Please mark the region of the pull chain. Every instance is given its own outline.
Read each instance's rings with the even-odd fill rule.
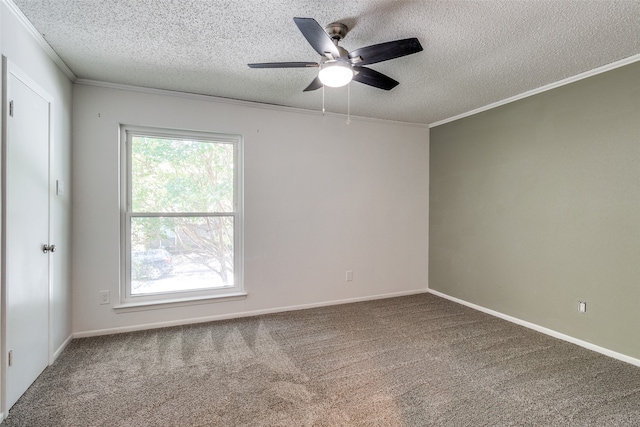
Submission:
[[[322,115],[324,115],[325,111],[325,87],[323,84],[322,89]]]
[[[347,112],[348,110],[346,125],[347,123],[347,125],[351,123],[350,114],[350,83],[347,85],[348,89],[348,93]]]

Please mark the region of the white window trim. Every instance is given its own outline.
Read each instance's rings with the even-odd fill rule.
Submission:
[[[120,272],[119,303],[113,306],[116,311],[123,312],[163,308],[212,302],[234,300],[246,298],[243,276],[244,256],[243,244],[244,240],[243,181],[243,137],[239,135],[126,125],[120,125],[120,209],[121,213],[120,248]],[[173,292],[169,293],[142,295],[131,295],[129,278],[131,265],[130,254],[130,217],[175,216],[185,216],[185,214],[159,213],[134,213],[130,212],[131,202],[131,135],[136,136],[148,136],[166,138],[191,138],[198,140],[232,144],[234,148],[234,209],[232,213],[190,213],[186,216],[232,216],[234,220],[234,286],[225,288]]]

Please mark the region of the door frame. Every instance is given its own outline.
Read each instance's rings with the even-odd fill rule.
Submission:
[[[48,195],[47,199],[48,219],[48,244],[53,241],[51,214],[51,209],[53,138],[52,106],[54,98],[26,73],[5,56],[2,54],[2,122],[0,160],[0,186],[1,190],[0,207],[0,333],[0,422],[8,415],[6,393],[6,377],[8,365],[7,343],[6,302],[7,293],[6,272],[6,165],[7,136],[8,100],[7,90],[10,73],[45,100],[48,104],[48,151],[47,155],[48,173]],[[48,294],[47,357],[48,365],[53,364],[54,356],[52,338],[52,317],[51,308],[52,286],[52,263],[49,255],[48,266]]]

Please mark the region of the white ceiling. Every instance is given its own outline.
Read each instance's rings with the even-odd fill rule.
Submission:
[[[13,0],[16,4],[78,78],[165,89],[316,110],[321,110],[322,91],[301,92],[316,77],[317,69],[248,69],[247,62],[318,61],[318,57],[294,24],[292,17],[313,17],[323,26],[334,21],[344,22],[351,30],[341,44],[348,50],[402,38],[417,37],[424,48],[424,52],[369,66],[401,82],[399,86],[388,92],[357,83],[351,83],[351,115],[431,124],[640,53],[640,1],[578,0],[483,1],[277,0],[248,1],[230,0]],[[347,88],[325,89],[327,111],[347,113]]]

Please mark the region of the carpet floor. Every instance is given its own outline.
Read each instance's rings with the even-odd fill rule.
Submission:
[[[216,322],[73,340],[52,366],[48,367],[14,406],[2,426],[79,426],[427,426],[640,426],[640,368],[616,360],[471,309],[430,294],[417,295]]]

